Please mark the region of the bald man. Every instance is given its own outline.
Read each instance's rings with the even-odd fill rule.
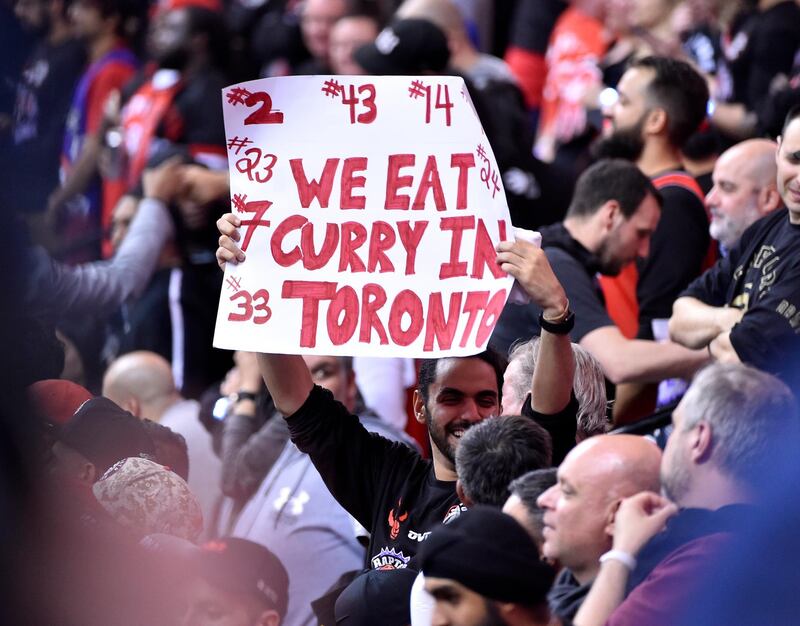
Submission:
[[[622,499],[643,491],[660,491],[659,474],[661,453],[657,446],[647,439],[632,435],[601,435],[584,440],[568,454],[558,469],[556,484],[538,498],[537,505],[544,510],[543,556],[564,566],[549,595],[551,610],[561,618],[572,619],[585,598],[600,568],[599,558],[612,547],[615,514]]]
[[[216,510],[222,497],[221,486],[221,462],[213,451],[211,436],[199,420],[199,402],[182,398],[176,388],[170,363],[158,354],[146,351],[134,351],[121,356],[111,364],[104,375],[102,394],[141,419],[148,419],[161,424],[182,435],[186,441],[189,459],[189,486],[200,502],[207,532],[216,516]]]
[[[776,142],[764,139],[750,139],[737,144],[722,154],[716,162],[712,176],[713,186],[706,198],[706,203],[711,213],[710,235],[721,244],[724,254],[736,244],[745,230],[757,220],[781,206],[781,198],[777,188]]]

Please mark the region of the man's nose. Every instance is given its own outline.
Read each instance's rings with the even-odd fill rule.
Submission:
[[[650,246],[650,238],[649,236],[640,243],[639,248],[637,252],[639,257],[643,258],[647,258],[649,254]]]
[[[553,485],[539,496],[537,499],[537,506],[544,509],[553,509],[558,487],[557,485]]]
[[[706,196],[705,199],[705,203],[708,208],[716,204],[718,198],[717,187],[718,186],[714,185]]]

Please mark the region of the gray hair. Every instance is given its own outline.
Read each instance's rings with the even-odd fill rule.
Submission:
[[[684,416],[680,425],[681,430],[689,430],[702,421],[710,425],[712,440],[712,459],[718,468],[746,484],[757,486],[764,481],[774,481],[776,464],[787,463],[786,454],[794,455],[800,443],[800,419],[797,402],[790,389],[776,377],[747,365],[715,363],[700,371],[695,377],[681,404]]]
[[[577,344],[571,343],[576,365],[573,382],[573,389],[578,402],[577,425],[578,437],[582,439],[607,432],[607,400],[605,378],[601,365],[594,356]],[[512,380],[511,385],[517,398],[524,398],[531,390],[530,386],[539,352],[540,337],[534,337],[528,341],[515,343],[512,347],[509,356],[509,361],[519,361],[521,374],[518,380]]]
[[[523,505],[531,524],[531,529],[534,533],[535,539],[539,545],[544,541],[543,534],[543,521],[544,509],[540,508],[537,503],[538,497],[557,483],[557,468],[545,468],[531,471],[512,481],[509,486],[510,493],[517,496]]]

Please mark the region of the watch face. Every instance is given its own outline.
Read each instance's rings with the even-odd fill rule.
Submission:
[[[212,416],[217,420],[224,420],[231,402],[230,397],[224,396],[218,399],[215,403],[212,412]]]

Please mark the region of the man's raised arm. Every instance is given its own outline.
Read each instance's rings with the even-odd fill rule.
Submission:
[[[305,402],[313,387],[311,376],[305,362],[300,355],[269,354],[259,353],[258,358],[259,368],[277,409],[285,416],[289,416],[295,413]]]
[[[277,410],[285,416],[292,415],[304,404],[313,387],[313,381],[303,358],[298,355],[272,354],[258,353],[259,369]],[[220,233],[219,244],[216,254],[218,265],[224,269],[226,262],[244,261],[244,255],[236,243],[241,238],[237,229],[241,222],[233,213],[227,213],[216,222]]]
[[[570,316],[569,303],[564,290],[551,267],[543,250],[528,242],[519,240],[515,242],[501,242],[497,247],[497,261],[501,268],[515,278],[531,299],[541,308],[543,319],[554,327],[566,326]],[[533,410],[547,416],[558,413],[566,407],[572,394],[575,362],[568,331],[562,334],[549,332],[543,327],[540,337],[539,352],[531,384]]]
[[[671,340],[688,348],[695,349],[703,348],[718,336],[729,331],[743,317],[743,310],[731,307],[717,307],[711,306],[694,297],[688,296],[678,297],[673,306],[673,314],[669,321],[669,332]]]

